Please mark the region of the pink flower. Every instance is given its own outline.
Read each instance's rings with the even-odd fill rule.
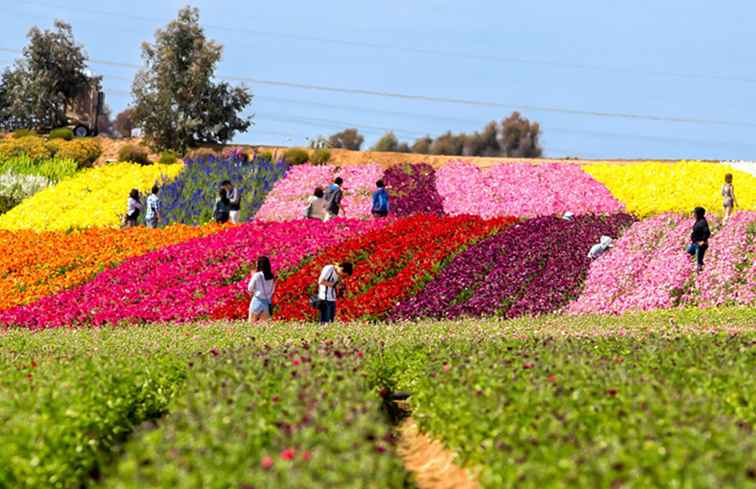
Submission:
[[[283,450],[280,454],[280,458],[285,461],[292,461],[295,457],[295,450],[292,448],[288,448]]]
[[[273,459],[269,456],[264,456],[261,460],[260,466],[261,465],[262,470],[269,470],[273,467],[274,463]]]

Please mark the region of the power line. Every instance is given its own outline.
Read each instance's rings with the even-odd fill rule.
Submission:
[[[517,57],[505,57],[482,54],[454,52],[408,46],[402,46],[362,41],[328,38],[254,29],[245,27],[211,24],[203,24],[204,28],[223,31],[234,31],[270,37],[276,37],[284,39],[367,48],[378,50],[390,50],[442,57],[504,63],[535,65],[600,72],[610,72],[622,74],[632,74],[636,76],[655,76],[696,79],[707,79],[723,81],[733,81],[745,83],[756,83],[756,79],[727,75],[716,75],[709,73],[671,72],[667,71],[651,70],[644,68],[631,69],[615,66],[580,63],[569,63],[558,61]],[[51,8],[78,11],[97,15],[124,18],[150,23],[166,23],[169,19],[160,19],[135,15],[127,13],[88,8],[66,6],[27,1],[24,5],[34,5],[44,8]]]

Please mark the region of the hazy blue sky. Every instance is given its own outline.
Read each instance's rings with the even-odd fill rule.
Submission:
[[[492,119],[501,119],[516,108],[542,124],[544,146],[549,156],[756,159],[756,26],[756,3],[747,1],[659,0],[492,1],[382,0],[378,2],[195,0],[208,36],[226,46],[218,75],[499,103],[503,106],[489,107],[327,92],[251,83],[256,126],[235,141],[249,143],[305,144],[305,138],[330,134],[344,127],[357,126],[372,144],[386,128],[393,128],[401,139],[410,141],[424,134],[436,135],[447,130],[475,131]],[[0,0],[1,49],[19,49],[26,43],[25,34],[32,25],[49,27],[55,17],[72,23],[75,35],[93,60],[139,64],[141,41],[152,39],[156,29],[171,19],[185,2],[168,0],[92,1],[75,0],[17,1]],[[134,69],[93,63],[92,70],[104,76],[108,102],[116,113],[127,105]],[[668,119],[693,119],[709,122],[697,123],[594,116],[539,110],[543,108],[653,116]],[[0,64],[8,64],[16,55],[0,51]]]

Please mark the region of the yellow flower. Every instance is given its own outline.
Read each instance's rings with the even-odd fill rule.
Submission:
[[[736,210],[756,210],[756,177],[748,173],[736,170],[725,164],[698,162],[661,163],[657,161],[631,164],[601,163],[584,165],[583,169],[608,188],[613,195],[625,205],[628,211],[641,218],[651,215],[670,211],[683,212],[691,212],[693,208],[700,206],[715,214],[722,214],[723,207],[721,191],[725,175],[729,173],[733,174],[733,182],[737,203]]]
[[[0,217],[0,229],[9,229],[64,230],[97,226],[118,226],[126,210],[127,198],[132,187],[146,193],[154,184],[172,180],[183,170],[183,164],[140,166],[128,163],[116,163],[86,170],[38,193]]]

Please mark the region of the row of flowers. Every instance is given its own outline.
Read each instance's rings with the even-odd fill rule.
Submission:
[[[665,214],[635,223],[616,244],[615,248],[592,264],[582,294],[568,309],[571,313],[620,313],[632,310],[647,310],[685,305],[716,306],[729,303],[753,304],[756,297],[756,212],[739,212],[723,227],[716,217],[709,220],[713,235],[709,242],[709,251],[706,256],[704,271],[695,274],[691,258],[685,253],[693,220],[685,215]]]
[[[466,250],[458,256],[431,282],[416,296],[402,302],[391,314],[392,319],[403,320],[426,317],[439,318],[458,318],[464,316],[495,316],[514,317],[526,314],[540,314],[555,311],[576,297],[589,266],[587,254],[592,244],[603,235],[617,236],[634,220],[630,215],[617,214],[608,217],[587,215],[578,217],[572,222],[550,216],[531,219],[506,229]]]
[[[136,188],[145,193],[156,183],[173,179],[183,170],[183,164],[139,166],[127,163],[117,163],[90,169],[79,173],[37,193],[0,217],[0,229],[64,230],[100,226],[118,226],[125,211],[127,197],[131,189]]]
[[[226,229],[218,233],[166,247],[150,253],[125,260],[120,266],[100,273],[93,281],[45,298],[33,303],[0,312],[0,324],[12,324],[33,328],[39,328],[78,324],[99,324],[126,322],[188,321],[209,316],[220,304],[228,303],[244,289],[259,255],[268,255],[275,269],[284,270],[294,267],[307,257],[357,234],[368,232],[382,225],[381,221],[338,220],[327,223],[300,221],[281,223],[256,222]]]
[[[102,271],[112,268],[127,258],[197,237],[209,235],[223,228],[216,226],[193,227],[177,225],[155,230],[149,230],[145,228],[133,228],[122,231],[110,228],[94,228],[71,232],[52,231],[38,232],[29,230],[13,231],[0,230],[0,310],[22,305],[86,282]]]

